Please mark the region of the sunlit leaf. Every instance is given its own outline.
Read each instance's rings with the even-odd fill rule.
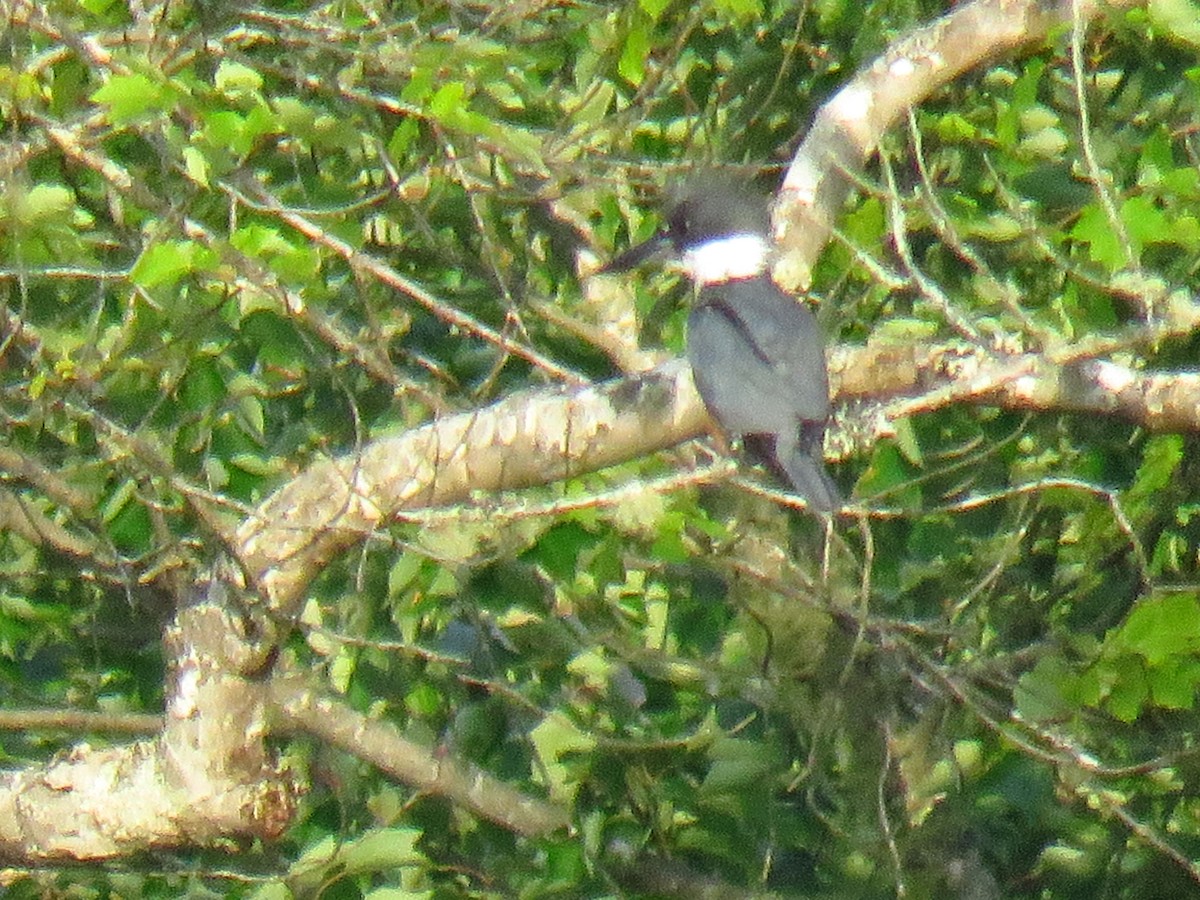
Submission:
[[[1111,222],[1103,210],[1097,205],[1091,205],[1082,211],[1077,222],[1071,230],[1072,237],[1088,245],[1090,258],[1094,261],[1103,264],[1112,271],[1120,269],[1125,263],[1126,258],[1119,235],[1115,233]]]
[[[214,80],[215,86],[220,93],[235,95],[246,93],[251,94],[256,94],[261,90],[263,83],[262,75],[257,71],[233,60],[225,59],[220,64],[217,69]]]
[[[1117,634],[1118,646],[1141,655],[1151,667],[1160,665],[1173,656],[1200,651],[1200,602],[1190,593],[1176,593],[1158,597],[1146,598],[1135,607]]]
[[[151,246],[139,257],[130,274],[131,280],[145,288],[150,288],[174,284],[187,275],[211,266],[216,260],[215,254],[207,248],[190,241],[164,241]]]
[[[1157,27],[1161,28],[1164,34],[1172,39],[1195,48],[1200,48],[1200,7],[1192,0],[1151,0],[1148,6],[1151,20]]]
[[[625,39],[617,65],[617,70],[622,77],[635,86],[641,83],[646,74],[645,67],[650,45],[650,37],[646,23],[636,22],[630,29]]]
[[[65,186],[53,184],[41,184],[33,186],[25,195],[19,197],[14,209],[16,219],[19,224],[26,226],[35,226],[42,222],[59,220],[68,215],[74,206],[74,196],[71,190]]]
[[[114,75],[90,97],[91,101],[106,107],[109,120],[115,125],[125,124],[147,115],[156,113],[166,108],[175,95],[166,85],[137,72],[125,75]]]
[[[583,753],[595,747],[595,740],[578,729],[573,723],[561,716],[549,716],[530,731],[530,738],[547,775],[551,797],[561,802],[569,801],[580,787],[570,768],[563,759],[574,753]]]

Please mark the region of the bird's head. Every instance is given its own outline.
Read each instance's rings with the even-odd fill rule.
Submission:
[[[766,270],[770,251],[769,225],[765,201],[753,189],[726,176],[708,174],[691,178],[670,197],[665,226],[648,240],[627,250],[608,263],[602,272],[626,271],[648,260],[670,253],[678,259],[689,278],[700,286],[759,276]]]

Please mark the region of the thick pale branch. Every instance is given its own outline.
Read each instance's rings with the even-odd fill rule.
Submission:
[[[486,409],[452,416],[390,438],[378,440],[340,458],[318,462],[266,501],[243,525],[235,541],[251,573],[267,588],[279,612],[290,613],[308,582],[334,554],[366,536],[404,510],[462,502],[474,492],[492,492],[548,483],[664,449],[703,433],[709,424],[683,360],[674,360],[641,377],[577,391],[551,390],[517,395]],[[1200,431],[1200,374],[1189,372],[1145,373],[1100,360],[1072,358],[1060,365],[1039,354],[995,355],[974,346],[932,344],[835,349],[831,354],[831,374],[837,398],[884,400],[883,416],[853,429],[853,438],[833,433],[830,443],[835,458],[861,451],[891,432],[894,419],[962,402],[985,402],[1014,408],[1090,412],[1118,416],[1156,430]]]
[[[1104,361],[1094,361],[1066,369],[1056,370],[1044,366],[1036,368],[1030,376],[1019,378],[1000,387],[996,396],[1000,405],[1030,409],[1058,409],[1114,415],[1154,431],[1171,432],[1194,432],[1200,430],[1200,372],[1146,372]]]
[[[98,859],[163,847],[203,845],[232,838],[276,839],[292,818],[294,805],[289,783],[275,770],[263,741],[265,685],[242,676],[251,659],[220,585],[212,585],[204,599],[181,612],[166,641],[173,664],[169,706],[158,738],[112,748],[78,744],[65,757],[0,776],[0,854],[27,859]]]
[[[401,509],[448,505],[465,500],[473,492],[492,492],[548,483],[645,455],[701,433],[708,421],[683,360],[675,360],[643,376],[579,390],[556,389],[518,394],[488,408],[448,417],[389,438],[383,438],[336,459],[319,461],[267,500],[243,525],[236,536],[240,559],[260,586],[268,591],[277,612],[288,615],[309,580],[330,557],[389,521]]]
[[[406,782],[446,796],[523,833],[541,833],[563,824],[563,811],[500,786],[406,741],[399,732],[321,697],[295,682],[261,685],[240,675],[254,664],[222,602],[186,610],[174,631],[169,656],[178,662],[165,731],[158,740],[100,752],[82,744],[65,761],[11,775],[0,787],[0,821],[20,828],[0,832],[0,846],[40,856],[105,856],[136,848],[209,840],[220,835],[270,833],[287,820],[290,798],[261,750],[265,709],[279,702],[291,728],[303,728],[347,748]],[[371,444],[354,454],[316,464],[264,503],[238,534],[240,545],[279,603],[292,606],[321,563],[403,509],[460,502],[476,490],[493,491],[543,483],[652,452],[703,432],[707,422],[683,361],[674,360],[646,376],[580,391],[548,391],[515,396],[488,409],[453,417]],[[1096,359],[1057,365],[1034,353],[994,359],[976,348],[930,346],[842,348],[831,355],[840,397],[894,398],[865,441],[888,433],[887,413],[913,413],[967,400],[1024,408],[1072,410],[1116,415],[1155,429],[1200,431],[1200,372],[1147,373]],[[111,800],[127,785],[156,800],[122,805]],[[24,805],[32,797],[49,817],[32,818]],[[86,802],[94,785],[102,785],[104,801]],[[103,835],[124,834],[119,843]]]
[[[854,423],[853,438],[835,433],[830,437],[840,453],[861,452],[869,444],[891,432],[890,422],[905,416],[932,411],[957,402],[976,402],[1014,409],[1087,413],[1116,417],[1157,432],[1200,432],[1200,371],[1147,372],[1103,360],[1082,360],[1060,366],[1035,353],[996,358],[972,348],[919,345],[900,347],[867,348],[835,354],[834,360],[841,376],[841,397],[886,401],[872,422]]]
[[[895,41],[882,56],[863,69],[822,106],[786,174],[775,209],[776,241],[782,256],[775,269],[776,280],[790,289],[807,289],[812,270],[858,174],[879,145],[885,132],[905,113],[951,80],[993,58],[1045,39],[1053,28],[1075,21],[1086,22],[1106,11],[1141,5],[1135,0],[1059,0],[1050,4],[1034,0],[981,0],[956,7],[950,14]]]

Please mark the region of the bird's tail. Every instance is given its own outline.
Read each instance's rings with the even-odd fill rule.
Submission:
[[[839,491],[826,469],[822,454],[822,429],[810,434],[804,426],[797,435],[747,435],[744,442],[747,448],[766,463],[777,475],[790,484],[794,491],[808,502],[813,509],[823,512],[830,512],[839,509],[843,502]]]

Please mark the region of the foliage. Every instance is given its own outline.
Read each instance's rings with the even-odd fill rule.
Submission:
[[[1195,887],[1200,828],[1194,740],[1200,657],[1196,435],[1152,434],[1118,418],[975,404],[938,407],[840,464],[839,481],[878,514],[838,528],[828,548],[819,527],[737,482],[655,489],[711,452],[706,444],[393,525],[327,568],[313,588],[295,645],[347,700],[521,787],[572,804],[575,833],[531,842],[386,780],[355,759],[298,739],[281,751],[313,784],[300,819],[280,846],[152,861],[134,875],[66,870],[14,879],[11,896],[48,896],[81,879],[111,894],[360,897],[600,896],[735,891],[831,896],[921,895],[1158,897]],[[4,149],[0,247],[5,313],[0,374],[5,535],[0,548],[0,677],[6,704],[156,712],[162,701],[159,631],[186,580],[222,553],[222,531],[307,463],[450,411],[474,409],[517,390],[620,375],[599,333],[681,350],[683,314],[668,278],[585,292],[582,275],[601,257],[654,230],[663,187],[695,163],[747,164],[770,185],[819,104],[891,38],[942,11],[930,3],[631,2],[622,4],[323,3],[126,5],[90,0],[10,7],[0,73]],[[1090,338],[1128,334],[1175,291],[1194,291],[1200,232],[1200,173],[1195,140],[1200,65],[1161,17],[1136,13],[1096,25],[1073,58],[1070,35],[950,85],[894,131],[816,272],[830,338],[845,343],[973,340],[1026,347],[1056,359]],[[1193,365],[1196,340],[1122,343],[1118,362],[1168,372]],[[4,733],[6,764],[45,758],[76,735]],[[390,266],[391,281],[356,268],[354,250]]]

